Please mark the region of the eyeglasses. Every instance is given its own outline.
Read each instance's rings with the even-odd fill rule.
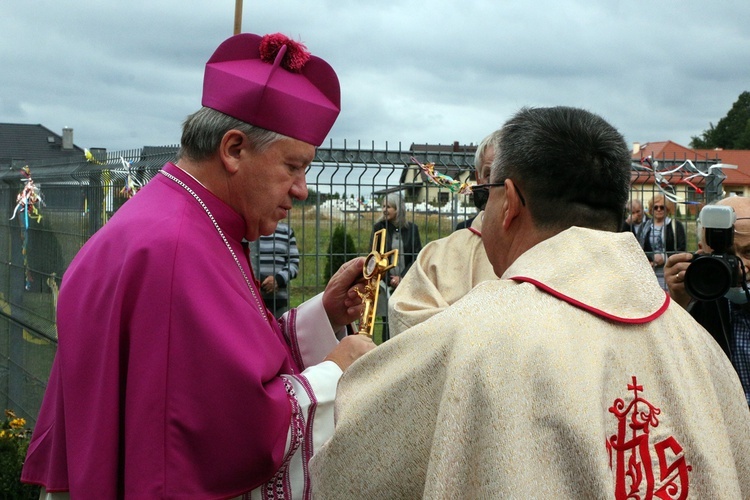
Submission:
[[[750,220],[750,217],[737,217],[735,221],[734,228],[734,233],[737,234],[750,234],[750,230],[749,232],[746,227],[748,223],[744,223],[743,222],[742,227],[743,230],[738,230],[737,225],[737,221],[746,221]]]
[[[653,208],[655,210],[664,210],[665,208],[665,206],[663,205],[654,205]]]
[[[504,179],[499,182],[479,184],[473,185],[471,189],[473,194],[474,193],[482,191],[488,194],[490,188],[495,187],[504,187],[504,182],[508,179]],[[516,185],[514,183],[514,186],[523,206],[525,206],[525,199]]]

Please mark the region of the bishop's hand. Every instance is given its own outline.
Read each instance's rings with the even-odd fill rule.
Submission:
[[[343,264],[335,274],[330,279],[323,293],[322,301],[332,327],[335,332],[360,318],[363,308],[361,296],[357,292],[363,290],[362,279],[362,267],[364,263],[364,258],[358,257]]]

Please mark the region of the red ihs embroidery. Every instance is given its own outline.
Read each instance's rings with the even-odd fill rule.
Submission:
[[[615,471],[615,499],[687,499],[689,488],[688,474],[693,468],[686,463],[682,447],[672,435],[650,447],[649,438],[650,429],[658,426],[661,410],[639,395],[643,388],[633,375],[632,383],[627,386],[628,390],[633,392],[632,400],[627,405],[623,399],[617,398],[609,410],[618,420],[617,434],[611,436],[606,443],[610,459],[610,468]],[[653,451],[658,461],[659,472],[658,485],[655,479],[651,455]]]

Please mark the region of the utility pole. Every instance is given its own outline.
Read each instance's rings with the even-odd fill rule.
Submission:
[[[235,0],[235,6],[234,29],[234,35],[241,33],[242,15],[243,4],[243,0]]]

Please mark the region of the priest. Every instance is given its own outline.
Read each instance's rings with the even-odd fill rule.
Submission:
[[[497,278],[487,257],[482,241],[482,228],[485,205],[489,191],[486,185],[489,180],[490,169],[495,153],[495,143],[498,135],[496,131],[484,138],[478,146],[475,155],[475,166],[477,182],[473,187],[473,201],[480,212],[474,217],[464,222],[469,223],[468,227],[459,228],[450,235],[427,244],[419,253],[417,258],[388,301],[390,333],[394,336],[442,311],[462,297],[475,286],[484,281]]]
[[[58,305],[59,346],[21,480],[40,485],[48,498],[230,498],[250,493],[253,498],[298,498],[310,496],[307,461],[333,430],[332,402],[341,372],[374,345],[364,336],[345,336],[346,326],[361,313],[361,300],[352,285],[361,274],[362,258],[347,263],[330,281],[325,292],[276,320],[264,305],[248,259],[246,242],[272,233],[279,221],[286,218],[293,201],[307,198],[305,172],[340,112],[340,93],[337,75],[325,61],[310,54],[304,46],[281,35],[239,34],[221,44],[205,66],[202,108],[185,120],[178,162],[167,164],[84,245],[64,274]]]
[[[601,117],[575,107],[523,108],[503,126],[489,184],[490,194],[483,222],[483,242],[498,279],[481,283],[455,304],[356,361],[340,381],[336,404],[336,431],[311,462],[315,495],[321,498],[750,498],[750,416],[740,382],[728,359],[710,335],[662,291],[633,233],[619,233],[629,189],[630,153],[622,135]]]

